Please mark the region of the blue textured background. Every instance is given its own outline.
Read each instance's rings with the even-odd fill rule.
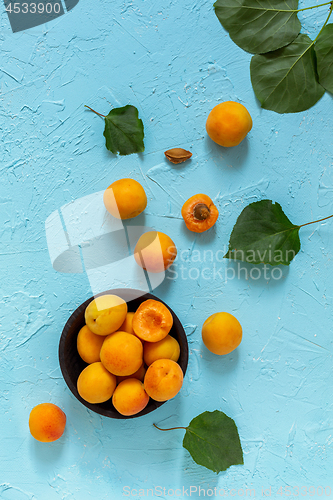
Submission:
[[[1,115],[0,213],[1,257],[0,306],[0,430],[0,500],[56,500],[121,499],[124,485],[132,489],[199,487],[232,489],[253,488],[261,498],[263,489],[271,488],[273,498],[280,486],[333,487],[332,383],[333,227],[330,221],[301,229],[302,249],[280,279],[210,279],[176,279],[173,273],[154,292],[174,309],[186,328],[190,349],[189,366],[181,393],[152,414],[127,421],[114,421],[90,412],[74,398],[63,381],[58,363],[58,343],[63,326],[73,310],[92,294],[86,274],[66,275],[54,271],[50,262],[44,224],[50,214],[68,202],[105,189],[115,178],[132,177],[144,184],[149,200],[144,223],[171,235],[179,250],[189,250],[188,261],[175,264],[174,271],[199,266],[191,258],[195,250],[224,249],[239,212],[249,203],[266,197],[279,202],[292,222],[301,224],[333,213],[332,137],[333,103],[328,93],[309,111],[292,115],[280,115],[261,109],[250,84],[249,55],[233,44],[215,16],[211,1],[81,1],[70,13],[45,25],[13,35],[6,13],[1,9],[0,111]],[[182,446],[183,430],[164,434],[152,427],[154,421],[162,426],[185,425],[203,410],[222,410],[236,420],[244,452],[244,466],[235,466],[218,475],[194,463]],[[145,154],[117,158],[104,148],[103,121],[82,106],[87,103],[102,113],[129,103],[137,106],[145,127]],[[212,107],[225,99],[243,102],[253,117],[253,129],[239,147],[222,149],[205,136],[205,120]],[[217,310],[233,313],[243,325],[244,339],[236,351],[222,358],[209,353],[201,341],[202,321]],[[28,432],[28,417],[33,405],[50,401],[63,408],[67,416],[66,431],[60,440],[51,444],[37,443]],[[187,231],[179,213],[184,200],[201,191],[213,197],[221,213],[213,230],[198,236]],[[193,156],[189,162],[174,167],[164,159],[164,150],[177,146],[192,150]],[[300,14],[305,32],[315,34],[326,16],[326,9]],[[225,261],[216,263],[223,276],[230,265]]]

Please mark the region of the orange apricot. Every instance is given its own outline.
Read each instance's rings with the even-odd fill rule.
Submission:
[[[123,331],[128,333],[135,334],[133,329],[132,325],[134,314],[134,312],[127,312],[127,314],[124,321],[122,325],[120,326],[119,331]]]
[[[105,190],[103,198],[104,204],[108,212],[115,217],[119,219],[127,219],[135,217],[142,213],[146,207],[147,203],[147,197],[143,187],[140,183],[133,179],[125,178],[114,182]]]
[[[240,103],[232,101],[226,101],[214,107],[209,114],[206,123],[206,130],[210,138],[219,145],[226,147],[232,147],[238,145],[246,136],[252,127],[252,119],[247,109]]]
[[[98,296],[87,305],[85,312],[85,321],[89,329],[95,334],[105,336],[117,331],[126,318],[127,310],[127,303],[121,298],[112,294],[103,294],[105,295]]]
[[[149,397],[145,390],[142,382],[134,378],[128,378],[120,383],[116,388],[113,395],[112,402],[116,410],[121,414],[125,416],[133,415],[138,413],[146,407],[149,401]]]
[[[156,342],[161,340],[169,334],[173,324],[173,318],[170,311],[162,302],[152,299],[148,299],[140,304],[133,317],[133,329],[137,337],[145,341],[152,342]]]
[[[180,347],[178,341],[170,335],[168,335],[161,340],[157,342],[145,342],[143,349],[143,354],[146,365],[150,365],[158,359],[171,359],[176,362],[178,361],[180,354]]]
[[[202,339],[206,347],[215,354],[222,355],[228,354],[238,347],[242,339],[242,328],[238,320],[232,315],[226,312],[221,312],[211,315],[204,323],[202,329]]]
[[[141,267],[149,272],[158,273],[163,271],[170,267],[177,255],[177,250],[175,244],[169,236],[161,232],[153,231],[149,231],[140,236],[134,250],[134,257],[136,261]]]
[[[66,423],[66,415],[57,405],[50,403],[41,403],[33,408],[30,413],[29,420],[29,427],[31,435],[37,440],[43,442],[52,442],[61,437],[64,431]]]
[[[105,368],[101,362],[96,362],[87,366],[80,374],[77,381],[77,389],[81,397],[86,401],[93,404],[104,402],[111,398],[116,386],[116,377]]]
[[[180,366],[174,361],[170,359],[160,359],[153,362],[148,368],[144,380],[144,387],[148,395],[153,399],[157,401],[165,401],[174,397],[181,389],[183,381],[183,372]]]
[[[207,230],[214,225],[218,217],[219,213],[217,208],[214,204],[210,197],[204,194],[197,194],[188,199],[184,204],[182,208],[181,213],[186,225],[189,230],[197,233],[201,233]]]
[[[118,384],[124,380],[128,379],[129,378],[135,378],[143,382],[146,371],[146,367],[144,363],[142,363],[142,364],[138,370],[132,374],[127,376],[117,376],[117,384]]]
[[[143,348],[142,343],[138,337],[126,332],[118,331],[106,337],[101,349],[100,354],[101,361],[106,369],[115,375],[120,376],[125,376],[133,374],[139,369],[143,362]]]
[[[77,339],[77,349],[80,356],[85,362],[89,364],[95,362],[100,361],[100,350],[102,346],[105,337],[94,334],[85,324],[80,330]]]

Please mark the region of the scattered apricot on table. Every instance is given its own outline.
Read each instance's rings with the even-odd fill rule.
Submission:
[[[116,386],[116,379],[115,375],[110,373],[103,365],[100,361],[90,364],[80,373],[77,382],[77,389],[80,396],[86,401],[93,404],[102,403],[111,398]]]
[[[232,315],[226,312],[220,312],[212,315],[204,322],[202,329],[202,339],[208,350],[218,355],[224,355],[229,353],[236,349],[241,342],[242,338],[242,328],[238,320]]]
[[[226,147],[232,147],[238,145],[246,136],[252,127],[252,119],[246,107],[240,103],[232,101],[226,101],[215,106],[209,114],[206,123],[206,130],[210,138],[219,145]]]
[[[148,395],[153,399],[160,402],[169,400],[175,396],[181,389],[183,382],[183,372],[178,363],[170,359],[161,359],[154,361],[148,368],[144,380],[144,387]]]
[[[119,383],[119,384],[116,388],[112,397],[112,401],[113,405],[117,411],[121,414],[125,416],[130,416],[138,413],[144,409],[147,405],[149,401],[149,396],[145,390],[143,384],[140,380],[133,378],[129,378]]]
[[[217,208],[214,204],[210,197],[204,194],[197,194],[188,199],[184,204],[182,208],[181,213],[186,225],[189,230],[197,233],[201,233],[207,230],[213,226],[217,220],[219,213]]]
[[[58,406],[52,403],[40,403],[31,410],[29,418],[29,427],[31,435],[37,440],[43,442],[52,442],[60,438],[65,430],[66,420],[66,415]]]
[[[145,341],[152,342],[157,342],[167,336],[171,329],[173,324],[173,317],[170,311],[162,302],[152,299],[148,299],[141,303],[134,315],[133,320],[133,328],[136,336]]]
[[[162,272],[169,268],[175,259],[177,254],[177,250],[175,244],[169,236],[161,232],[153,231],[149,231],[140,236],[134,250],[134,257],[136,261],[141,267],[149,272],[156,273]]]
[[[147,205],[147,197],[143,187],[138,181],[130,178],[123,178],[125,179],[120,179],[114,182],[105,190],[103,198],[104,204],[108,212],[115,217],[119,219],[127,219],[135,217],[144,211]]]

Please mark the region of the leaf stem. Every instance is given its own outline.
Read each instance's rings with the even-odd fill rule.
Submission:
[[[333,7],[333,1],[330,2],[331,5],[329,11],[329,13],[325,22],[318,34],[313,42],[313,45],[316,42],[323,30],[327,24],[330,17],[332,13]]]
[[[300,9],[295,10],[295,12],[299,12],[308,10],[324,6],[331,4],[333,2],[329,1],[331,2],[326,2],[322,4],[312,6]]]
[[[187,430],[187,428],[185,427],[175,427],[171,428],[163,429],[159,427],[154,423],[153,422],[154,427],[162,431],[167,431],[171,430],[182,429]]]
[[[105,118],[105,115],[103,115],[94,110],[90,107],[86,105],[83,106],[86,107],[96,114],[100,116]]]
[[[314,221],[303,224],[298,226],[299,228],[312,224],[324,221],[333,217],[333,215],[330,215],[330,216]]]

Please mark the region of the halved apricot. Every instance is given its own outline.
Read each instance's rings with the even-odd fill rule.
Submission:
[[[187,228],[191,231],[199,233],[204,232],[214,225],[218,217],[219,213],[217,208],[214,204],[210,197],[204,194],[197,194],[188,199],[184,204],[182,208],[181,213]]]
[[[134,315],[132,325],[136,336],[145,341],[156,342],[167,336],[171,329],[173,324],[173,318],[171,313],[165,305],[159,301],[151,299],[149,299],[141,303]]]

